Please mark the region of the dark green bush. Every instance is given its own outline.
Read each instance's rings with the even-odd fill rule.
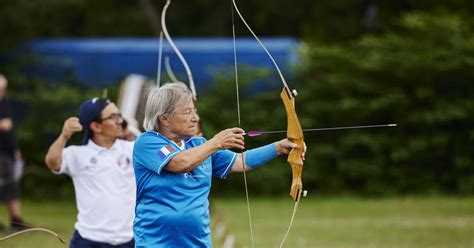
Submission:
[[[402,15],[394,24],[397,28],[383,33],[366,35],[342,45],[332,45],[311,43],[302,48],[301,65],[298,69],[298,78],[293,85],[298,87],[297,109],[303,128],[343,126],[372,124],[397,123],[397,128],[306,133],[305,137],[309,148],[303,174],[305,186],[320,193],[347,193],[369,195],[380,195],[428,193],[474,194],[474,148],[474,102],[472,98],[474,94],[474,33],[472,20],[456,14],[415,12]],[[274,130],[286,128],[286,122],[277,91],[253,96],[241,105],[246,120],[243,126],[251,129]],[[274,164],[255,174],[255,179],[250,179],[253,189],[263,193],[277,191],[289,186],[290,168],[282,169]],[[202,116],[214,122],[230,115],[221,110],[234,104],[229,88],[229,93],[214,93],[202,103],[208,110]],[[222,184],[224,193],[234,186]],[[232,83],[227,83],[224,87],[233,88]],[[268,141],[277,137],[267,137]],[[245,74],[246,79],[253,76]]]

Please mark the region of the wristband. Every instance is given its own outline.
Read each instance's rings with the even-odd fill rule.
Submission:
[[[278,155],[276,149],[276,143],[272,143],[261,147],[246,151],[245,154],[245,162],[247,166],[253,169],[254,169],[264,164]]]

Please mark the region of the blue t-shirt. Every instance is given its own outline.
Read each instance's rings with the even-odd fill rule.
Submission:
[[[134,236],[137,247],[211,247],[209,207],[208,196],[211,186],[211,176],[222,178],[226,177],[235,161],[237,154],[227,150],[220,150],[209,157],[200,165],[187,173],[174,173],[166,170],[165,167],[170,160],[182,150],[177,145],[164,136],[157,132],[150,131],[144,133],[136,140],[133,153],[133,161],[137,185],[137,191],[134,227]],[[186,149],[197,147],[207,141],[201,137],[192,137],[184,140]]]

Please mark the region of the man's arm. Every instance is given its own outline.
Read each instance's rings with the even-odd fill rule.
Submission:
[[[62,161],[62,153],[65,146],[67,142],[70,138],[75,132],[81,132],[82,128],[77,117],[69,117],[65,122],[61,133],[59,136],[50,147],[45,157],[45,162],[48,168],[55,171],[59,171],[61,167]]]

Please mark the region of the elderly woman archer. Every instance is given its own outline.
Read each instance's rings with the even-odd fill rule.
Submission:
[[[195,136],[199,119],[193,102],[191,93],[183,83],[173,83],[151,89],[146,102],[144,126],[146,131],[136,140],[133,156],[133,160],[137,184],[137,191],[134,227],[134,234],[136,247],[211,247],[210,220],[208,205],[208,196],[211,186],[211,176],[225,178],[230,172],[242,172],[244,168],[242,156],[245,160],[245,171],[256,168],[280,154],[286,154],[297,145],[285,139],[239,154],[226,149],[235,148],[244,150],[244,130],[237,128],[232,128],[221,131],[208,141],[204,138]]]

